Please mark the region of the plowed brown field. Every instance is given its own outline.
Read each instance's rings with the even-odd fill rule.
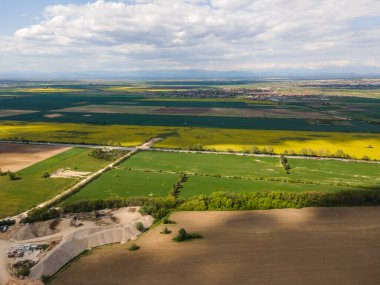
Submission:
[[[228,285],[239,284],[380,284],[380,207],[359,207],[357,208],[316,208],[237,212],[177,212],[172,217],[178,224],[167,226],[174,232],[170,235],[163,235],[159,233],[164,226],[159,226],[147,232],[136,243],[142,248],[134,253],[127,250],[128,245],[117,245],[98,249],[74,263],[55,278],[52,284],[56,285],[65,284],[150,284],[224,284]],[[201,233],[205,238],[183,243],[176,243],[170,240],[180,227]]]

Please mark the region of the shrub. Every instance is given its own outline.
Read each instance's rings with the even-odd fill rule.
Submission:
[[[130,251],[136,251],[140,249],[140,246],[139,246],[134,243],[127,249]]]
[[[163,229],[164,230],[159,233],[163,234],[169,234],[172,232],[166,227]]]
[[[60,213],[55,209],[54,208],[50,209],[48,207],[44,207],[42,208],[38,208],[34,209],[28,213],[28,216],[20,221],[20,223],[31,223],[40,221],[44,221],[58,218],[59,216],[60,218]]]
[[[181,228],[177,236],[173,238],[173,241],[180,242],[186,241],[189,240],[202,238],[202,236],[198,233],[187,233],[185,229],[183,228]]]
[[[50,173],[46,172],[44,174],[43,172],[42,178],[49,178],[50,177]]]
[[[50,280],[51,277],[47,275],[42,275],[41,280],[43,283],[44,284],[48,284]]]
[[[8,179],[11,181],[19,180],[21,178],[19,177],[14,173],[9,171],[8,171],[7,175],[8,173]]]
[[[167,218],[168,217],[164,217],[162,220],[162,223],[165,224],[176,224],[176,222]]]
[[[17,272],[17,276],[20,277],[28,277],[30,273],[30,269],[28,268],[22,268]]]
[[[145,230],[145,228],[142,222],[138,222],[137,224],[136,222],[136,229],[141,232],[144,232]]]

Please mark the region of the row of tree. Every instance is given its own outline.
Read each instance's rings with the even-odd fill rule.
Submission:
[[[291,166],[287,158],[283,155],[281,155],[280,158],[281,165],[282,165],[287,175],[288,174],[289,176],[290,172]]]
[[[330,193],[317,192],[303,193],[281,192],[266,192],[234,193],[216,192],[208,196],[204,195],[186,199],[170,197],[152,198],[118,199],[81,201],[66,205],[63,208],[64,212],[87,212],[109,208],[118,208],[128,206],[141,206],[141,212],[144,214],[149,214],[153,216],[157,219],[161,219],[167,216],[171,212],[177,210],[195,211],[218,210],[259,210],[264,209],[287,208],[320,207],[345,206],[380,206],[380,191],[376,190],[353,190]]]
[[[186,173],[181,173],[179,178],[172,187],[171,191],[170,191],[169,195],[176,199],[177,199],[180,193],[180,189],[183,187],[183,183],[187,181],[188,177]]]

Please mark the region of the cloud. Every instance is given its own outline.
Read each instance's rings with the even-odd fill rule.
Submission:
[[[4,70],[25,68],[33,68],[37,65],[46,70],[78,69],[87,70],[187,69],[191,68],[213,70],[262,70],[282,68],[307,68],[311,69],[353,67],[357,68],[369,66],[379,68],[378,51],[380,44],[380,25],[368,25],[380,16],[380,1],[376,0],[233,0],[143,0],[103,1],[99,0],[88,4],[53,5],[45,8],[44,17],[39,23],[16,31],[12,37],[0,37],[0,57],[7,57],[6,63],[0,61],[0,68]]]

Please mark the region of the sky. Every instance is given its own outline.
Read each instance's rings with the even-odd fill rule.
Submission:
[[[171,70],[241,71],[245,72],[310,71],[325,73],[337,73],[380,74],[380,0],[150,0],[0,0],[0,73],[35,72],[57,73],[64,72],[126,72]]]

